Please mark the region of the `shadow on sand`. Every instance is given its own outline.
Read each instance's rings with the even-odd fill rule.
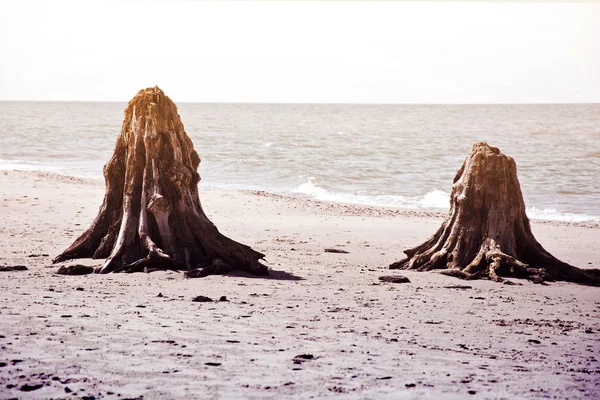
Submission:
[[[295,281],[304,280],[305,278],[283,271],[269,269],[269,275],[254,275],[241,271],[234,271],[225,275],[230,276],[249,278],[259,279],[276,280],[288,280]]]

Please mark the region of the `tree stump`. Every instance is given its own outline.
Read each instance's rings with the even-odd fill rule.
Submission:
[[[503,281],[502,277],[526,278],[538,283],[556,280],[567,281],[596,286],[600,285],[600,269],[582,270],[556,259],[539,244],[532,234],[517,176],[516,165],[512,158],[501,153],[499,149],[480,142],[475,144],[454,178],[451,196],[451,205],[449,214],[437,232],[421,245],[405,251],[407,258],[390,265],[390,269],[399,269],[423,271],[438,270],[445,274],[465,279],[488,279]]]
[[[118,137],[113,155],[104,168],[106,191],[103,203],[96,218],[89,229],[61,254],[54,259],[54,263],[77,258],[108,258],[99,272],[132,272],[167,268],[188,270],[187,277],[224,273],[233,270],[242,270],[258,275],[267,274],[267,267],[260,262],[264,255],[221,234],[204,213],[198,193],[199,175],[197,171],[200,159],[184,129],[175,104],[157,87],[140,90],[127,106],[121,131]]]

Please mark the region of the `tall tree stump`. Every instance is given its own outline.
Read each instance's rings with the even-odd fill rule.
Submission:
[[[184,129],[175,104],[157,87],[140,90],[127,106],[121,132],[118,137],[113,155],[104,168],[106,191],[103,203],[96,218],[89,229],[61,254],[54,259],[54,263],[77,258],[108,258],[99,272],[131,272],[163,268],[186,269],[189,277],[228,272],[232,270],[242,270],[255,274],[267,274],[267,267],[260,262],[264,255],[221,234],[204,213],[198,194],[199,175],[197,171],[200,159]]]
[[[437,232],[421,245],[405,251],[407,258],[390,265],[390,269],[399,269],[423,271],[438,270],[442,273],[465,279],[489,279],[502,282],[502,277],[526,278],[538,282],[560,280],[592,285],[600,285],[600,269],[582,270],[556,259],[539,244],[532,234],[517,176],[516,164],[512,158],[501,153],[499,149],[480,142],[475,144],[454,178],[451,196],[451,205],[449,214]]]

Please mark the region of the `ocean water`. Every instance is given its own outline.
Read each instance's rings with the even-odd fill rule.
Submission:
[[[475,141],[485,141],[515,158],[529,218],[574,221],[600,221],[600,104],[578,105],[350,105],[268,104],[204,104],[182,103],[177,105],[185,128],[202,160],[200,166],[201,186],[263,190],[287,195],[302,196],[324,200],[417,209],[448,210],[452,179]],[[110,158],[121,124],[126,103],[0,102],[0,170],[39,170],[85,177],[102,177],[102,166]]]

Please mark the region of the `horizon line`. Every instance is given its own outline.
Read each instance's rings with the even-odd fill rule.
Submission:
[[[170,99],[177,104],[221,104],[225,105],[236,104],[269,105],[429,105],[433,106],[440,105],[530,105],[589,105],[600,104],[600,101],[580,102],[471,102],[430,102],[341,102],[273,102],[231,101],[177,101]],[[23,103],[127,103],[131,100],[12,100],[0,99],[0,103],[16,102]]]

